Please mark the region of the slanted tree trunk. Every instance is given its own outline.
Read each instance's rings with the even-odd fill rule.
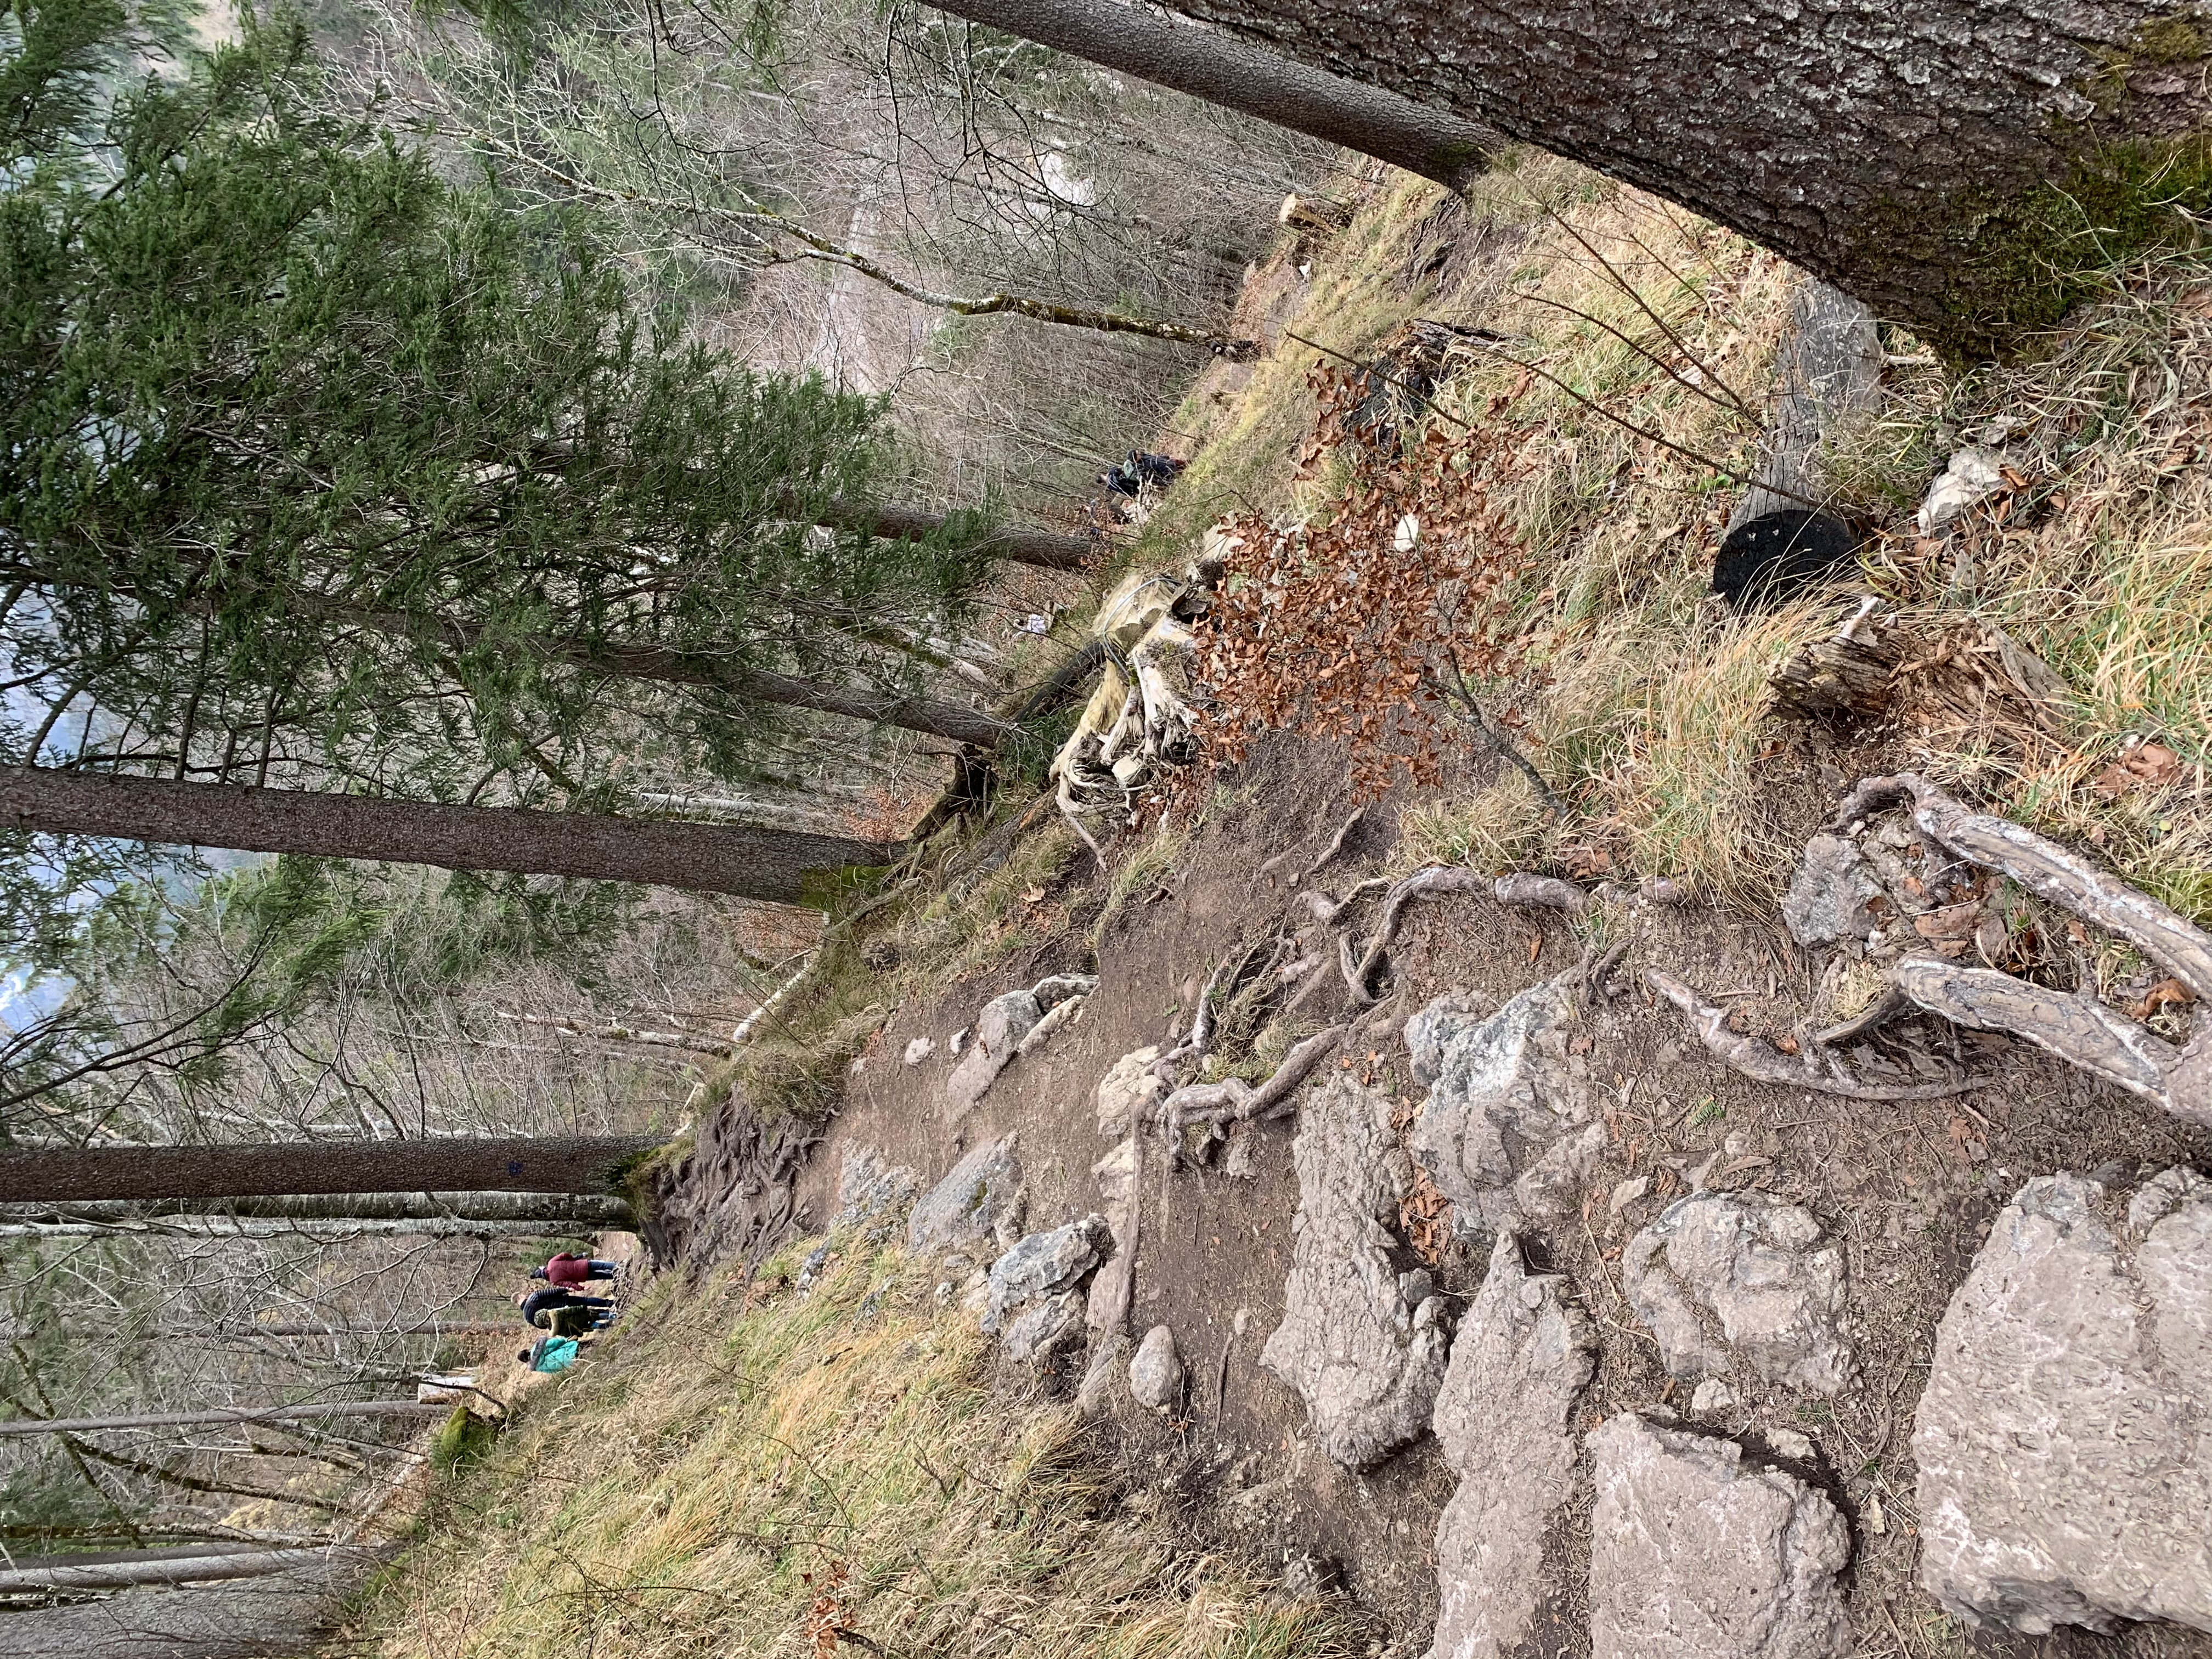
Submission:
[[[1380,159],[1405,170],[1456,187],[1480,170],[1495,143],[1492,135],[1448,106],[1413,101],[1376,82],[1350,80],[1240,40],[1113,0],[939,0],[937,9],[1049,46],[1089,61]]]
[[[252,1546],[214,1544],[176,1547],[30,1558],[18,1556],[0,1572],[0,1593],[47,1589],[110,1589],[265,1577],[319,1565],[334,1555],[343,1557],[349,1548],[365,1562],[373,1562],[380,1552],[378,1547],[261,1548]]]
[[[403,1193],[459,1189],[529,1193],[603,1194],[611,1190],[620,1163],[659,1144],[653,1138],[631,1136],[548,1136],[497,1139],[447,1137],[413,1139],[40,1148],[0,1152],[0,1203],[49,1203],[111,1200],[230,1199],[298,1194]]]
[[[0,767],[0,826],[203,847],[427,864],[451,869],[489,870],[659,884],[796,905],[817,902],[814,884],[848,867],[890,863],[899,851],[893,846],[792,830],[625,819],[607,815],[399,801],[324,793]]]
[[[143,1589],[86,1604],[0,1614],[0,1659],[289,1659],[313,1649],[331,1624],[341,1597],[357,1583],[372,1555],[337,1551],[265,1577],[180,1590]]]
[[[469,1220],[444,1218],[350,1220],[298,1220],[240,1218],[219,1215],[179,1215],[167,1218],[118,1222],[0,1222],[0,1239],[110,1237],[132,1236],[199,1239],[258,1239],[285,1238],[352,1239],[366,1237],[399,1237],[413,1238],[545,1238],[558,1231],[544,1223],[514,1220]]]
[[[11,1419],[0,1420],[0,1437],[15,1437],[51,1434],[76,1434],[115,1430],[182,1427],[374,1416],[441,1417],[450,1415],[453,1407],[396,1401],[334,1401],[305,1405],[127,1414],[70,1419]]]
[[[1667,7],[1607,0],[1565,8],[1510,0],[1471,6],[1450,0],[1175,0],[1174,9],[1276,52],[1593,166],[1732,227],[1955,353],[1985,352],[2058,315],[2089,271],[2170,223],[2158,201],[2202,208],[2212,163],[2204,142],[2207,40],[2199,23],[2164,0],[1848,0],[1814,8],[1784,0]],[[945,8],[1105,64],[1136,9],[1060,0],[989,0]],[[1239,99],[1184,88],[1295,128],[1307,125],[1295,100],[1256,80]]]
[[[978,550],[989,557],[1048,568],[1076,569],[1083,567],[1097,549],[1083,537],[1036,529],[1002,526],[987,532],[977,544]],[[884,538],[924,538],[942,528],[945,516],[921,509],[897,505],[866,505],[834,501],[815,507],[815,520],[831,528],[860,531]],[[1234,46],[1216,39],[1213,44]]]
[[[637,1219],[627,1201],[618,1197],[575,1194],[455,1191],[353,1193],[242,1196],[224,1200],[219,1212],[227,1217],[305,1221],[416,1220],[515,1221],[560,1231],[632,1230]],[[176,1216],[204,1216],[213,1212],[205,1196],[164,1197],[137,1200],[112,1200],[70,1203],[0,1204],[0,1224],[33,1222],[126,1223]]]

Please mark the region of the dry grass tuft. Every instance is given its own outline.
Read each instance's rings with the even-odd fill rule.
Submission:
[[[1182,1548],[1143,1500],[1118,1500],[1085,1456],[1077,1422],[1064,1407],[994,1400],[986,1340],[969,1316],[937,1307],[927,1276],[895,1251],[872,1252],[848,1237],[810,1295],[786,1291],[744,1311],[726,1294],[661,1292],[632,1323],[658,1320],[566,1380],[534,1390],[489,1455],[460,1480],[408,1557],[380,1580],[364,1614],[370,1644],[384,1659],[522,1659],[544,1653],[611,1651],[635,1659],[702,1654],[799,1656],[852,1647],[901,1656],[1035,1654],[1059,1659],[1335,1659],[1349,1651],[1326,1608],[1271,1596],[1221,1560]],[[765,1283],[787,1274],[800,1245],[763,1275]]]

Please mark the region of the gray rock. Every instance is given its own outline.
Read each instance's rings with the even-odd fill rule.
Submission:
[[[2069,1173],[2029,1180],[2000,1216],[1942,1319],[1911,1444],[1918,1466],[1923,1586],[1953,1612],[1972,1623],[1989,1618],[2033,1634],[2070,1622],[2109,1632],[2123,1620],[2164,1619],[2212,1632],[2212,1183],[2183,1169],[2147,1181],[2125,1206],[2101,1182]]]
[[[1869,902],[1884,897],[1884,887],[1870,863],[1854,843],[1838,836],[1823,834],[1811,837],[1781,907],[1790,933],[1802,945],[1812,946],[1848,940],[1864,942],[1881,923]]]
[[[1114,1245],[1112,1254],[1097,1272],[1087,1302],[1086,1320],[1094,1330],[1124,1332],[1133,1297],[1137,1235],[1140,1222],[1139,1182],[1142,1165],[1142,1149],[1139,1137],[1131,1133],[1091,1165]]]
[[[1047,1297],[1070,1289],[1086,1277],[1112,1249],[1112,1235],[1103,1217],[1093,1214],[1054,1230],[1028,1236],[1000,1258],[988,1271],[989,1301],[982,1328],[995,1332],[1019,1310]]]
[[[1592,1659],[1842,1659],[1853,1650],[1837,1577],[1850,1557],[1844,1521],[1825,1495],[1784,1471],[1748,1466],[1741,1446],[1731,1441],[1659,1425],[1627,1413],[1616,1415],[1588,1438],[1595,1468],[1590,1575]]]
[[[1697,1384],[1692,1394],[1690,1407],[1692,1413],[1701,1416],[1716,1415],[1733,1408],[1737,1402],[1735,1392],[1727,1383],[1716,1377],[1706,1377]]]
[[[1048,1044],[1054,1036],[1079,1017],[1087,1000],[1086,996],[1078,994],[1049,1007],[1032,1028],[1019,1039],[1015,1052],[1018,1054],[1026,1054]]]
[[[1158,1324],[1146,1333],[1129,1364],[1129,1383],[1132,1395],[1141,1404],[1156,1410],[1169,1410],[1180,1403],[1185,1373],[1170,1328]]]
[[[1032,991],[1019,990],[994,998],[980,1012],[970,1036],[946,1083],[946,1120],[957,1123],[974,1107],[1016,1053],[1021,1039],[1036,1024],[1043,1013]]]
[[[1030,994],[1036,1000],[1041,1011],[1049,1011],[1062,1002],[1086,995],[1097,988],[1100,981],[1097,975],[1078,974],[1065,974],[1046,977],[1032,988]]]
[[[1759,1377],[1828,1395],[1838,1394],[1850,1375],[1850,1352],[1838,1328],[1844,1307],[1844,1264],[1840,1245],[1823,1241],[1820,1224],[1808,1212],[1771,1195],[1754,1192],[1698,1193],[1677,1201],[1631,1241],[1622,1261],[1624,1286],[1632,1307],[1657,1339],[1668,1374],[1679,1377],[1729,1374],[1738,1364]]]
[[[1084,1293],[1078,1289],[1055,1294],[1033,1304],[1006,1325],[1000,1339],[1005,1356],[1018,1362],[1045,1358],[1080,1340],[1084,1331]]]
[[[1549,1524],[1571,1495],[1577,1447],[1571,1413],[1594,1370],[1596,1342],[1585,1314],[1565,1296],[1565,1280],[1528,1273],[1518,1236],[1510,1229],[1499,1234],[1483,1285],[1461,1325],[1435,1408],[1434,1425],[1445,1457],[1461,1480],[1438,1521],[1436,1553],[1441,1601],[1430,1659],[1487,1659],[1518,1650],[1532,1624],[1544,1583],[1544,1540]]]
[[[1604,1131],[1584,1081],[1585,1063],[1567,1053],[1580,974],[1578,969],[1521,993],[1488,1018],[1472,1013],[1458,998],[1440,998],[1407,1022],[1406,1036],[1416,1078],[1431,1086],[1412,1136],[1412,1150],[1455,1207],[1456,1222],[1465,1231],[1502,1228],[1519,1214],[1554,1218],[1575,1212],[1580,1183],[1603,1145]]]
[[[909,1067],[919,1065],[934,1053],[937,1046],[934,1040],[926,1036],[919,1036],[911,1040],[903,1051],[902,1063]]]
[[[1391,1133],[1389,1101],[1338,1072],[1306,1097],[1292,1150],[1300,1191],[1283,1322],[1261,1350],[1261,1364],[1302,1395],[1321,1449],[1346,1468],[1360,1470],[1424,1432],[1449,1355],[1447,1304],[1438,1296],[1409,1305],[1389,1255],[1401,1205],[1412,1186],[1412,1165]]]
[[[905,1222],[921,1188],[919,1175],[908,1166],[890,1164],[880,1149],[848,1145],[841,1159],[836,1225],[859,1228],[872,1242],[880,1243]]]
[[[933,1254],[991,1243],[1003,1249],[1018,1238],[1026,1201],[1021,1167],[1015,1155],[1015,1135],[1011,1134],[970,1152],[914,1207],[908,1226],[909,1247],[919,1253]]]
[[[1156,1045],[1133,1050],[1115,1061],[1101,1079],[1095,1092],[1098,1133],[1104,1136],[1123,1137],[1146,1120],[1151,1109],[1165,1094],[1165,1085],[1150,1069],[1160,1055]]]
[[[1121,1364],[1134,1346],[1125,1334],[1116,1333],[1095,1346],[1077,1393],[1079,1413],[1087,1419],[1097,1419],[1109,1413],[1115,1383],[1121,1373]]]
[[[1249,1121],[1237,1124],[1231,1127],[1219,1167],[1219,1173],[1225,1177],[1235,1179],[1256,1179],[1258,1173],[1257,1156],[1259,1132],[1255,1125]]]

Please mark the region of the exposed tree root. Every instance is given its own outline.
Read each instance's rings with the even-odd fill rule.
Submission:
[[[1326,848],[1306,869],[1302,878],[1309,880],[1333,860],[1340,853],[1348,836],[1364,821],[1366,807],[1363,805],[1355,809],[1345,821]]]
[[[1896,1085],[1863,1084],[1851,1077],[1837,1057],[1820,1049],[1790,1057],[1763,1040],[1729,1030],[1725,1010],[1709,1001],[1685,982],[1656,969],[1645,969],[1644,979],[1682,1012],[1708,1051],[1729,1066],[1756,1080],[1788,1087],[1872,1101],[1902,1101],[1939,1098],[1956,1095],[1974,1085],[1977,1080],[1967,1077],[1936,1084]]]
[[[1350,1028],[1338,1024],[1295,1044],[1270,1077],[1256,1087],[1231,1077],[1217,1083],[1188,1085],[1169,1096],[1154,1109],[1171,1148],[1178,1142],[1183,1127],[1193,1123],[1224,1123],[1278,1115],[1322,1059],[1340,1045]]]

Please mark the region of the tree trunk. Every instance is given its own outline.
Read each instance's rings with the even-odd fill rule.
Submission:
[[[188,1590],[140,1590],[84,1605],[0,1613],[0,1659],[289,1659],[313,1649],[331,1622],[339,1598],[356,1583],[371,1556],[349,1551],[313,1552],[319,1559],[283,1572],[240,1583]]]
[[[1097,549],[1083,537],[1035,529],[1000,527],[986,533],[977,545],[987,556],[1048,568],[1081,569]],[[943,527],[944,515],[902,506],[862,506],[833,502],[815,511],[816,520],[832,528],[862,531],[884,538],[924,538]],[[1029,7],[1007,7],[1009,10],[1030,11]],[[1234,45],[1215,39],[1215,45]],[[1028,36],[1028,30],[1013,30]]]
[[[546,1226],[552,1231],[633,1231],[637,1218],[626,1201],[617,1197],[570,1194],[457,1191],[312,1194],[235,1197],[212,1207],[204,1196],[0,1205],[0,1223],[126,1223],[175,1216],[210,1216],[311,1221],[379,1220],[518,1221]]]
[[[0,1570],[0,1594],[35,1590],[93,1590],[269,1577],[320,1564],[334,1552],[319,1548],[257,1550],[216,1547],[166,1551],[126,1552],[123,1559],[73,1561],[65,1557]],[[370,1561],[375,1557],[374,1547],[351,1546]]]
[[[1241,41],[1111,0],[936,0],[937,9],[1054,48],[1079,58],[1370,155],[1455,188],[1481,169],[1495,143],[1492,135],[1433,99],[1419,104],[1366,78],[1350,81]],[[1197,6],[1180,5],[1176,9],[1196,14]]]
[[[143,1413],[72,1419],[11,1419],[0,1420],[0,1437],[22,1437],[58,1433],[75,1434],[116,1430],[179,1427],[373,1416],[444,1417],[451,1414],[453,1407],[395,1401],[368,1401],[253,1408],[211,1409],[192,1412]]]
[[[400,1140],[58,1147],[0,1152],[0,1202],[37,1203],[151,1199],[226,1199],[311,1194],[420,1192],[462,1188],[523,1193],[605,1194],[611,1190],[617,1166],[624,1159],[660,1144],[652,1137],[545,1137],[487,1140],[457,1137]]]
[[[854,839],[763,828],[641,821],[604,815],[400,801],[314,792],[0,767],[0,826],[204,847],[425,864],[460,870],[489,870],[658,884],[795,905],[820,902],[818,889],[844,869],[890,863],[900,848]]]
[[[73,1238],[143,1237],[198,1239],[272,1239],[276,1238],[349,1239],[368,1237],[398,1237],[421,1238],[543,1238],[557,1236],[558,1229],[539,1222],[441,1218],[331,1220],[240,1219],[224,1216],[178,1216],[167,1218],[118,1222],[0,1222],[0,1239]]]
[[[2160,203],[2201,208],[2206,183],[2204,35],[2166,0],[1843,0],[1815,9],[1782,0],[1656,9],[1632,0],[1599,0],[1571,8],[1500,0],[1473,7],[1444,0],[1175,0],[1175,9],[1233,32],[1259,46],[1380,87],[1601,169],[1741,231],[1952,352],[1985,353],[2056,318],[2093,272],[2178,222]],[[1109,44],[1121,7],[1022,3],[949,8],[1091,58],[1057,21],[1063,9],[1082,14]],[[1281,120],[1262,95],[1236,105]]]

